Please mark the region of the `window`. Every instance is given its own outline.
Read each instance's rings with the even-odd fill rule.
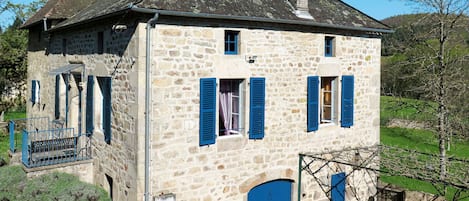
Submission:
[[[69,74],[57,74],[55,78],[55,119],[58,120],[62,120],[66,121],[63,123],[66,123],[67,119],[68,104],[69,104],[68,100],[69,96],[70,84]]]
[[[326,36],[325,39],[325,56],[327,57],[331,57],[335,56],[335,47],[334,49],[335,42],[334,37],[330,37]]]
[[[200,100],[199,133],[199,146],[214,144],[217,135],[216,131],[217,99],[218,101],[218,115],[219,119],[218,124],[218,136],[224,136],[238,134],[242,134],[244,129],[244,107],[245,97],[244,93],[245,85],[245,80],[241,79],[220,79],[219,84],[220,88],[217,94],[217,78],[202,78],[200,81]],[[262,139],[264,135],[265,85],[265,78],[250,78],[250,85],[249,128],[249,139]]]
[[[104,52],[104,33],[102,32],[98,32],[97,39],[97,53],[99,54],[103,54]]]
[[[62,39],[62,52],[63,56],[66,56],[67,52],[67,39],[63,38],[65,39]]]
[[[335,77],[321,77],[320,101],[320,121],[322,124],[327,123],[335,123],[336,121],[336,112],[337,104],[338,104],[336,100],[337,94],[337,78]]]
[[[239,44],[238,43],[239,35],[239,31],[234,31],[226,30],[225,33],[225,54],[229,55],[233,55],[238,54],[239,49],[238,48]]]
[[[40,81],[36,80],[32,80],[31,91],[31,101],[34,105],[35,104],[40,102]]]
[[[339,94],[338,85],[339,77],[327,77],[309,76],[307,81],[307,131],[309,132],[318,130],[320,124],[338,124],[338,116]],[[341,105],[341,127],[350,127],[353,125],[354,89],[354,76],[350,75],[346,76],[342,76],[341,95],[340,101]]]
[[[92,135],[94,128],[94,90],[94,76],[90,75],[89,74],[87,81],[86,101],[86,116],[85,120],[86,122],[86,126],[85,131],[87,136],[88,136]]]
[[[112,105],[111,98],[111,77],[97,77],[100,89],[100,93],[101,92],[97,98],[97,102],[101,102],[100,106],[101,106],[101,116],[98,120],[101,128],[104,134],[106,144],[110,144],[111,142],[111,103]]]
[[[243,113],[244,109],[244,96],[243,92],[244,86],[244,80],[238,80],[224,79],[220,81],[219,96],[219,129],[218,136],[224,136],[238,134],[244,129],[242,124],[244,117]]]

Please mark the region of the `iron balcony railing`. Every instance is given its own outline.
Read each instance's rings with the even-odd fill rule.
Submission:
[[[29,168],[52,165],[70,162],[85,160],[91,159],[91,143],[90,138],[85,135],[74,134],[74,128],[60,128],[56,129],[30,131],[25,130],[23,131],[22,154],[22,161],[25,166]]]
[[[51,125],[48,117],[34,117],[32,118],[13,119],[9,121],[9,125],[10,145],[10,150],[13,154],[14,153],[21,148],[22,142],[21,138],[22,136],[21,134],[23,130],[31,131],[38,130],[49,130]]]
[[[76,134],[73,128],[63,128],[63,124],[59,121],[50,121],[48,117],[32,117],[34,118],[15,119],[9,121],[10,145],[10,151],[13,153],[21,149],[21,159],[23,164],[28,168],[58,164],[83,160],[91,159],[91,137],[83,134]]]

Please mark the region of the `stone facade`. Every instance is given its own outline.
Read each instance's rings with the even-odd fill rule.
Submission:
[[[153,110],[151,166],[153,194],[168,193],[176,194],[178,200],[247,200],[247,192],[253,187],[268,181],[279,179],[298,180],[298,154],[308,152],[321,152],[346,148],[376,145],[379,141],[380,43],[380,39],[326,34],[335,37],[336,55],[330,58],[324,57],[324,40],[325,34],[277,30],[187,26],[157,25],[154,31],[153,54],[152,92]],[[218,137],[214,145],[202,147],[198,146],[199,116],[199,79],[205,77],[247,79],[251,77],[266,77],[265,139],[259,140],[248,140],[247,131],[238,136]],[[332,76],[355,75],[355,125],[351,128],[342,128],[338,125],[321,125],[317,132],[306,132],[306,122],[307,112],[306,97],[307,75]],[[224,55],[224,30],[235,30],[240,32],[240,55]],[[304,200],[328,200],[316,185],[316,189],[304,189]],[[246,56],[258,56],[253,64],[246,61]],[[244,123],[247,129],[250,122],[247,117]],[[250,113],[246,107],[245,114]],[[297,195],[293,193],[294,201]]]
[[[297,200],[298,154],[374,145],[379,144],[380,38],[353,36],[347,36],[341,31],[331,30],[326,33],[298,26],[298,31],[288,28],[251,25],[243,26],[220,22],[212,23],[193,21],[182,23],[165,18],[151,30],[151,135],[150,192],[152,196],[170,193],[175,194],[179,201],[247,200],[247,194],[254,187],[269,181],[284,179],[292,181],[292,200]],[[27,105],[28,116],[49,116],[52,120],[54,112],[55,79],[47,72],[71,62],[83,63],[86,69],[79,72],[84,77],[91,75],[112,77],[112,144],[105,144],[102,131],[96,128],[92,138],[93,152],[92,181],[112,191],[114,200],[139,200],[143,197],[144,171],[144,123],[146,23],[130,19],[119,23],[127,24],[128,29],[122,32],[111,32],[111,22],[91,24],[83,28],[52,32],[46,50],[36,47],[30,42],[28,84],[34,79],[41,81],[41,104]],[[266,78],[265,137],[260,140],[248,140],[249,117],[249,107],[244,108],[244,128],[239,135],[217,137],[215,145],[199,146],[199,128],[200,78],[211,78],[223,79],[243,79],[245,83],[245,106],[249,105],[249,77],[262,77]],[[307,108],[307,76],[339,77],[343,75],[355,75],[354,124],[351,128],[342,128],[338,125],[320,125],[317,132],[306,132]],[[224,55],[224,30],[239,31],[239,55]],[[310,177],[302,183],[302,200],[328,200]],[[324,57],[324,36],[335,37],[335,57]],[[104,54],[97,54],[97,32],[104,32]],[[81,107],[83,112],[81,117],[75,112],[70,112],[71,119],[81,120],[83,130],[85,120],[84,93]],[[72,84],[70,90],[78,94],[79,85]],[[368,184],[363,184],[362,195],[367,193]],[[247,57],[257,57],[253,63],[248,62]],[[63,42],[67,46],[64,57]],[[32,29],[30,38],[37,34]],[[68,126],[81,125],[71,122]],[[86,80],[81,81],[86,87]]]

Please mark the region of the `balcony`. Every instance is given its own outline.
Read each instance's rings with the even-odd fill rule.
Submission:
[[[91,137],[78,133],[77,134],[73,128],[63,128],[61,124],[50,120],[46,117],[37,117],[39,118],[16,119],[9,122],[10,140],[10,152],[14,153],[21,149],[21,161],[26,167],[30,168],[53,165],[91,159]]]

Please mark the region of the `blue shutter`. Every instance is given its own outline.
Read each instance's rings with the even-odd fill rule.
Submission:
[[[105,143],[110,144],[111,142],[111,92],[111,88],[112,86],[111,81],[111,77],[103,77],[102,87],[103,99],[103,127],[105,139]]]
[[[60,75],[56,75],[55,82],[55,119],[59,119],[60,117]]]
[[[65,125],[68,125],[69,108],[69,98],[70,82],[70,74],[64,74],[63,76],[65,84],[65,93],[66,91],[65,98]]]
[[[37,99],[36,95],[36,91],[37,87],[36,86],[37,82],[36,80],[32,80],[31,93],[31,101],[34,105],[36,102],[36,97]]]
[[[345,199],[346,181],[346,177],[345,173],[341,173],[333,175],[332,174],[331,183],[331,200],[334,201],[344,201]]]
[[[249,139],[260,139],[264,138],[264,134],[265,102],[265,78],[250,78],[250,108],[249,135]]]
[[[94,97],[94,78],[91,74],[90,76],[89,74],[87,82],[86,102],[86,135],[88,136],[92,135],[94,128],[94,105],[93,101]]]
[[[317,76],[309,76],[307,79],[307,132],[316,131],[318,130],[319,124],[319,104],[318,106],[319,100],[319,77]]]
[[[350,76],[343,76],[342,79],[342,90],[341,111],[341,127],[345,127],[349,128],[349,127],[353,126],[354,116],[354,76],[352,75]]]
[[[216,131],[215,133],[216,123],[216,78],[201,78],[200,81],[200,106],[199,129],[199,145],[201,146],[213,144],[215,143]]]

